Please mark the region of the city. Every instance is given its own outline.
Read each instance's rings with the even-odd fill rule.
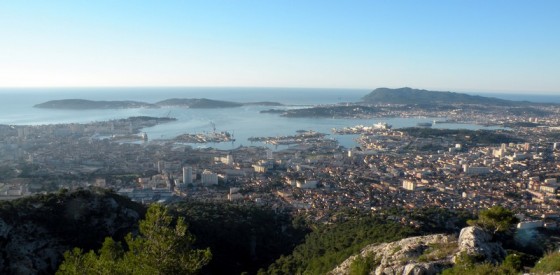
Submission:
[[[560,50],[560,1],[352,1],[227,1],[148,1],[144,0],[94,1],[0,1],[0,164],[0,274],[105,274],[374,275],[479,275],[560,274]]]
[[[357,126],[335,131],[361,135],[357,138],[358,148],[343,148],[323,134],[308,133],[309,137],[291,141],[288,149],[276,151],[257,145],[224,151],[210,148],[194,149],[189,145],[171,140],[151,140],[146,136],[140,135],[142,128],[172,121],[172,118],[134,118],[105,122],[32,126],[2,126],[1,167],[5,173],[0,183],[2,199],[14,199],[37,193],[55,192],[61,189],[75,190],[92,186],[110,189],[141,203],[178,201],[183,199],[207,201],[244,201],[304,215],[316,222],[327,223],[338,210],[348,208],[374,212],[382,212],[395,207],[414,208],[436,207],[474,211],[499,204],[513,210],[521,217],[519,226],[557,227],[559,220],[560,132],[559,107],[546,105],[542,107],[550,115],[542,117],[512,115],[497,108],[492,112],[484,114],[485,122],[513,125],[502,130],[448,130],[424,128],[391,129],[388,125]],[[465,105],[447,112],[391,111],[392,115],[404,117],[419,116],[450,118],[457,122],[481,121],[481,115],[471,110],[489,107]],[[263,143],[271,138],[256,138]]]

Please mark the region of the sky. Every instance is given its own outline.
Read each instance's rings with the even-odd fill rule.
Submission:
[[[552,0],[519,1],[515,0],[384,1],[274,0],[201,1],[85,0],[20,0],[14,1],[0,1],[0,87],[155,87],[159,86],[359,88],[400,87],[458,91],[525,92],[560,94],[560,1]]]

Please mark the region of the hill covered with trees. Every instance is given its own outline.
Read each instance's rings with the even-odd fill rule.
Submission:
[[[405,87],[396,89],[384,88],[377,88],[362,98],[363,101],[367,103],[380,104],[473,104],[492,105],[509,106],[526,104],[526,102],[513,101],[489,97],[470,95],[462,93],[433,91]]]

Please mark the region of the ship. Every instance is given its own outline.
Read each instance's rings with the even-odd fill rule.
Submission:
[[[416,126],[421,127],[432,127],[432,122],[421,122],[416,124],[418,125]]]

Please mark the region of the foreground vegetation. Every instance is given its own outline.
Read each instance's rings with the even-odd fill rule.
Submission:
[[[324,274],[332,269],[350,256],[360,251],[364,246],[375,243],[388,242],[398,240],[413,235],[414,230],[408,227],[395,222],[385,220],[378,217],[370,216],[360,216],[346,221],[339,224],[325,225],[321,226],[312,232],[306,237],[305,242],[295,248],[293,252],[289,255],[280,257],[275,263],[271,265],[267,271],[261,270],[258,274]]]
[[[508,259],[498,264],[482,262],[475,258],[465,258],[445,274],[517,274],[524,268],[535,266],[532,272],[545,274],[554,271],[560,271],[560,256],[558,252],[548,254],[535,264],[543,252],[527,252],[515,244],[511,228],[516,221],[511,211],[500,207],[494,207],[480,212],[477,218],[468,213],[439,209],[416,209],[411,211],[395,208],[382,213],[374,214],[348,210],[335,214],[328,224],[314,224],[298,215],[278,211],[248,202],[200,202],[186,201],[166,206],[152,205],[144,218],[145,208],[109,191],[94,189],[35,196],[0,204],[0,218],[11,230],[0,246],[4,251],[2,273],[18,273],[6,267],[11,263],[20,263],[19,257],[26,253],[29,259],[45,257],[45,244],[58,258],[50,256],[44,261],[51,261],[54,266],[35,270],[39,273],[51,274],[59,267],[59,274],[159,274],[181,273],[220,274],[324,274],[367,245],[398,240],[406,237],[436,233],[456,233],[468,222],[486,229],[508,249]],[[455,250],[454,246],[444,247],[435,245],[429,247],[421,258],[423,262],[441,258]],[[350,267],[351,274],[364,274],[378,264],[365,257],[355,261]],[[538,246],[551,248],[549,234],[558,234],[543,231]],[[12,247],[26,247],[12,253]],[[64,250],[64,263],[59,266]],[[27,247],[38,247],[30,252]]]
[[[126,246],[122,246],[120,242],[116,242],[110,237],[106,238],[101,249],[97,253],[91,250],[85,254],[81,248],[76,248],[64,254],[64,260],[56,274],[191,274],[195,274],[211,260],[211,254],[209,249],[201,250],[191,248],[195,237],[187,231],[187,226],[182,218],[174,222],[164,205],[152,204],[146,213],[146,218],[139,223],[139,235],[135,237],[130,233],[126,237]],[[176,224],[172,228],[172,223]]]
[[[532,272],[539,274],[546,274],[554,272],[560,271],[560,252],[550,252],[545,255],[542,259],[538,261],[534,268],[533,267]]]
[[[255,274],[258,269],[268,266],[283,254],[290,254],[294,247],[303,241],[310,228],[300,219],[294,219],[290,214],[275,211],[265,206],[258,206],[251,203],[207,202],[185,201],[168,206],[175,216],[184,218],[189,225],[189,229],[197,238],[193,245],[198,248],[210,247],[214,259],[200,271],[204,274],[239,274],[245,272]]]

